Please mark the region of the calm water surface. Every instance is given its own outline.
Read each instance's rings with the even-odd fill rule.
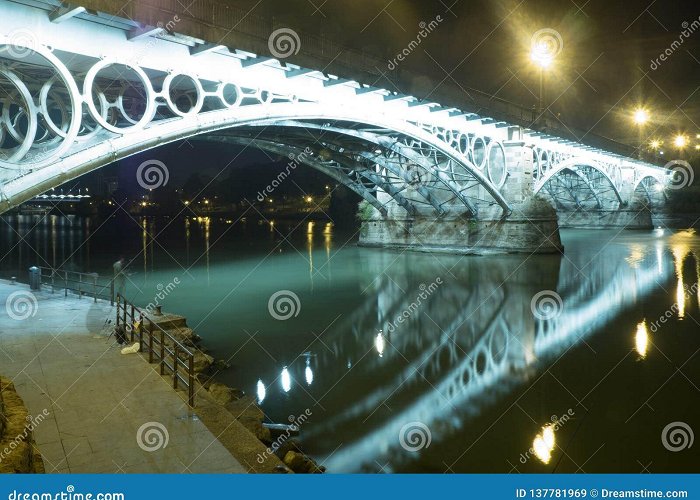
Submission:
[[[697,446],[674,452],[664,446],[663,429],[676,421],[700,432],[700,342],[698,277],[700,238],[691,231],[618,232],[614,231],[562,231],[566,255],[463,257],[357,248],[355,234],[338,232],[330,224],[192,219],[95,220],[67,217],[8,216],[0,226],[0,274],[23,276],[30,264],[49,265],[110,275],[112,262],[122,253],[131,261],[127,296],[144,305],[177,276],[180,283],[164,301],[165,309],[185,315],[212,353],[232,364],[222,380],[262,399],[260,404],[272,422],[284,422],[309,410],[311,416],[300,432],[305,449],[334,472],[642,472],[700,472]],[[300,298],[288,320],[275,319],[268,309],[270,297],[283,289]],[[542,309],[532,308],[535,296],[541,298]]]

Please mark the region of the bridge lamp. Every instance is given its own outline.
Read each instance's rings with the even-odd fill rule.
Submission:
[[[686,147],[687,145],[688,140],[686,136],[682,135],[677,135],[674,140],[674,144],[677,148],[682,149]]]
[[[644,125],[649,120],[649,116],[648,112],[644,109],[643,108],[639,108],[635,110],[634,115],[634,120],[637,125]]]
[[[544,109],[545,77],[545,71],[551,67],[558,52],[558,47],[545,41],[541,41],[532,46],[530,54],[530,58],[539,69],[539,87],[538,110],[538,119],[542,116]]]

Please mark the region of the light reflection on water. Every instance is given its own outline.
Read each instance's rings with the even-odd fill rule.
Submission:
[[[573,462],[583,463],[603,441],[610,452],[593,457],[585,470],[634,472],[636,461],[650,446],[659,447],[657,434],[643,447],[653,423],[682,419],[685,411],[697,411],[697,400],[689,397],[669,403],[663,390],[644,403],[664,381],[669,358],[679,367],[685,359],[676,357],[700,348],[692,319],[700,304],[698,277],[700,239],[692,232],[564,232],[566,255],[469,257],[405,253],[355,248],[351,235],[339,234],[326,222],[219,221],[209,217],[168,222],[142,218],[133,227],[88,238],[96,225],[88,220],[52,218],[30,230],[36,220],[10,219],[3,235],[1,269],[4,276],[42,260],[55,266],[66,260],[69,268],[106,272],[120,252],[132,260],[134,300],[149,303],[157,286],[179,276],[183,284],[166,299],[165,309],[187,315],[190,324],[219,358],[228,359],[233,366],[224,376],[225,381],[257,397],[266,414],[279,423],[310,408],[314,415],[301,431],[305,448],[333,471],[492,471],[577,471]],[[300,314],[284,322],[272,318],[267,310],[269,296],[280,290],[291,290],[300,297]],[[531,297],[546,289],[561,295],[563,307],[557,316],[542,321],[532,314]],[[430,446],[411,452],[401,446],[401,430],[418,421],[430,431]],[[570,411],[575,415],[564,425],[553,425],[552,417]],[[616,438],[639,441],[639,450],[629,443],[615,448]],[[691,379],[698,373],[697,362],[683,368]],[[670,457],[654,458],[658,467],[674,465]],[[438,277],[441,284],[425,293]],[[14,231],[28,238],[23,244]]]

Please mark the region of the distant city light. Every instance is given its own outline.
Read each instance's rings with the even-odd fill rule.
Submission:
[[[660,140],[655,140],[657,139],[650,141],[650,147],[655,150],[657,150],[661,147],[662,143]]]

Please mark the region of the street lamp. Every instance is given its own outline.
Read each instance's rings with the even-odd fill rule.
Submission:
[[[537,116],[537,121],[542,117],[544,110],[545,76],[545,71],[549,69],[552,65],[555,57],[558,53],[560,48],[546,40],[542,40],[534,42],[531,47],[530,58],[539,70],[539,92]]]
[[[674,139],[674,144],[678,149],[682,149],[686,147],[688,140],[686,136],[682,135],[677,135]]]

